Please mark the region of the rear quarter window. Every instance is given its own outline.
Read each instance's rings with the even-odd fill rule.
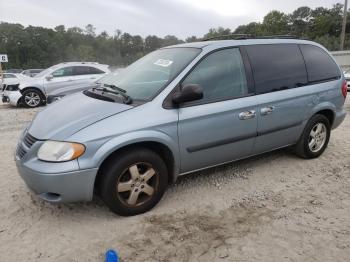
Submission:
[[[305,62],[308,74],[308,78],[309,82],[317,82],[330,80],[337,79],[341,77],[340,71],[337,65],[328,53],[320,47],[311,45],[300,45],[300,48],[305,60]]]
[[[307,84],[307,75],[304,60],[297,44],[265,44],[263,45],[253,45],[245,47],[251,64],[255,82],[256,93],[261,94],[289,89],[299,87]]]

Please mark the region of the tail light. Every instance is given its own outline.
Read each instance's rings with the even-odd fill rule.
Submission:
[[[342,85],[342,93],[344,98],[346,98],[347,94],[347,90],[348,86],[347,81],[345,80]]]

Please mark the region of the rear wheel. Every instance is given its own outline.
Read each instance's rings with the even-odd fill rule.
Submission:
[[[29,88],[23,92],[22,99],[23,104],[27,107],[32,108],[38,107],[39,106],[43,103],[42,94],[38,90],[31,88]]]
[[[143,213],[153,208],[160,200],[164,193],[167,186],[167,181],[168,175],[166,165],[159,155],[148,149],[139,148],[141,149],[133,149],[122,152],[116,159],[112,159],[102,170],[102,179],[99,187],[101,196],[103,200],[110,209],[117,214],[124,216],[129,216]]]
[[[327,146],[329,141],[330,135],[330,131],[331,129],[329,121],[325,116],[321,115],[314,115],[308,122],[300,139],[295,148],[296,153],[300,156],[308,159],[315,158],[319,156],[323,153]]]

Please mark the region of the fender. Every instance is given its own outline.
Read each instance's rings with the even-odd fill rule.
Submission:
[[[313,115],[320,111],[325,110],[331,110],[335,116],[337,110],[336,109],[335,105],[327,101],[328,102],[322,102],[318,104],[313,107],[310,113],[312,114],[308,117],[307,121],[312,115]]]
[[[90,168],[99,167],[105,159],[117,150],[127,146],[142,142],[157,142],[167,147],[171,152],[173,156],[174,162],[174,177],[176,177],[179,172],[180,168],[179,148],[177,142],[177,137],[173,138],[167,134],[163,132],[159,131],[147,130],[138,131],[127,133],[114,137],[106,141],[95,153],[93,157],[93,162],[89,156],[86,160],[83,158],[79,159],[79,164],[81,169],[85,169]]]

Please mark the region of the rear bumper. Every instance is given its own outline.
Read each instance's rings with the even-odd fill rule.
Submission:
[[[81,170],[63,173],[40,173],[23,166],[20,161],[16,161],[16,165],[19,173],[29,188],[42,199],[51,202],[65,202],[88,201],[92,200],[93,195],[94,183],[98,168],[92,169]]]
[[[333,123],[332,129],[334,129],[338,127],[344,120],[346,116],[346,111],[344,110],[337,112],[336,113]]]

